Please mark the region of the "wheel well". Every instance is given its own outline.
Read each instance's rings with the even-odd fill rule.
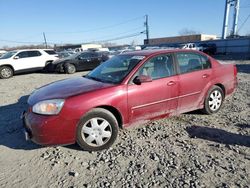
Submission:
[[[122,124],[123,124],[121,113],[115,108],[111,106],[107,106],[106,105],[102,106],[95,107],[97,108],[102,108],[107,110],[111,112],[116,118],[118,122],[119,128],[123,129],[121,128],[123,128]]]
[[[224,98],[226,94],[225,92],[225,88],[224,85],[223,85],[219,83],[218,84],[214,84],[219,87],[223,90]]]
[[[49,60],[45,62],[45,66],[48,65],[48,64],[53,62],[53,60]]]
[[[3,66],[10,67],[12,70],[14,74],[14,68],[10,65],[1,65],[0,67],[5,67]]]

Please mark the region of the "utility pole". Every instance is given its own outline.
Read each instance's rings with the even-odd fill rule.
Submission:
[[[46,39],[45,32],[43,32],[43,35],[46,48],[47,50],[47,40]]]
[[[146,20],[144,26],[145,24],[146,30],[146,42],[144,43],[149,44],[149,30],[148,19],[148,15],[145,15]]]
[[[222,39],[226,39],[227,35],[228,25],[229,13],[231,4],[231,0],[226,0],[225,8],[224,17],[223,26],[222,35]]]
[[[233,25],[232,35],[235,37],[237,34],[238,19],[239,15],[239,10],[240,0],[235,0],[234,9]]]

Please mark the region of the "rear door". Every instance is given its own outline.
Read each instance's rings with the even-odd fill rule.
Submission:
[[[97,52],[92,52],[90,55],[91,60],[92,64],[91,62],[91,67],[92,69],[98,66],[101,62],[101,54],[95,53]]]
[[[78,69],[81,70],[89,70],[94,68],[98,66],[99,65],[101,61],[101,56],[100,58],[96,52],[85,52],[83,53],[79,56],[78,65]]]
[[[85,53],[81,53],[78,58],[76,65],[78,70],[90,70],[92,67],[91,54],[87,52],[83,52]]]
[[[132,79],[133,80],[136,76],[143,75],[149,76],[152,78],[152,82],[148,82],[137,85],[132,82],[128,86],[128,102],[130,118],[130,122],[134,122],[142,120],[151,119],[163,116],[167,114],[175,112],[177,107],[178,97],[178,75],[176,75],[176,72],[173,59],[171,54],[164,55],[159,55],[150,59],[146,62],[142,66]]]
[[[192,52],[178,52],[180,53],[176,53],[176,59],[178,63],[179,79],[180,92],[179,94],[178,111],[180,112],[184,112],[193,110],[198,108],[199,105],[203,102],[202,99],[202,92],[211,79],[212,73],[211,64],[206,56],[204,56],[198,53]]]

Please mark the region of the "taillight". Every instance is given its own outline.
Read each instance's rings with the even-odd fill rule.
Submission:
[[[237,68],[235,64],[234,66],[234,75],[236,78],[237,74]]]

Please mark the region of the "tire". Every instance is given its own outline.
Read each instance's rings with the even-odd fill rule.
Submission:
[[[65,72],[68,74],[72,74],[76,72],[76,67],[72,64],[66,64],[65,67]]]
[[[11,67],[7,66],[3,66],[1,67],[0,68],[0,78],[5,79],[7,79],[13,76],[13,69]]]
[[[113,114],[109,111],[101,108],[95,108],[86,114],[80,121],[77,127],[77,134],[76,132],[77,141],[78,145],[84,150],[91,151],[96,151],[106,149],[110,147],[115,141],[117,137],[119,128],[118,129],[118,124],[117,120]]]
[[[211,114],[215,113],[219,111],[222,105],[224,98],[224,93],[222,89],[218,86],[213,86],[208,92],[204,102],[204,108],[202,109],[203,113],[210,115]]]

